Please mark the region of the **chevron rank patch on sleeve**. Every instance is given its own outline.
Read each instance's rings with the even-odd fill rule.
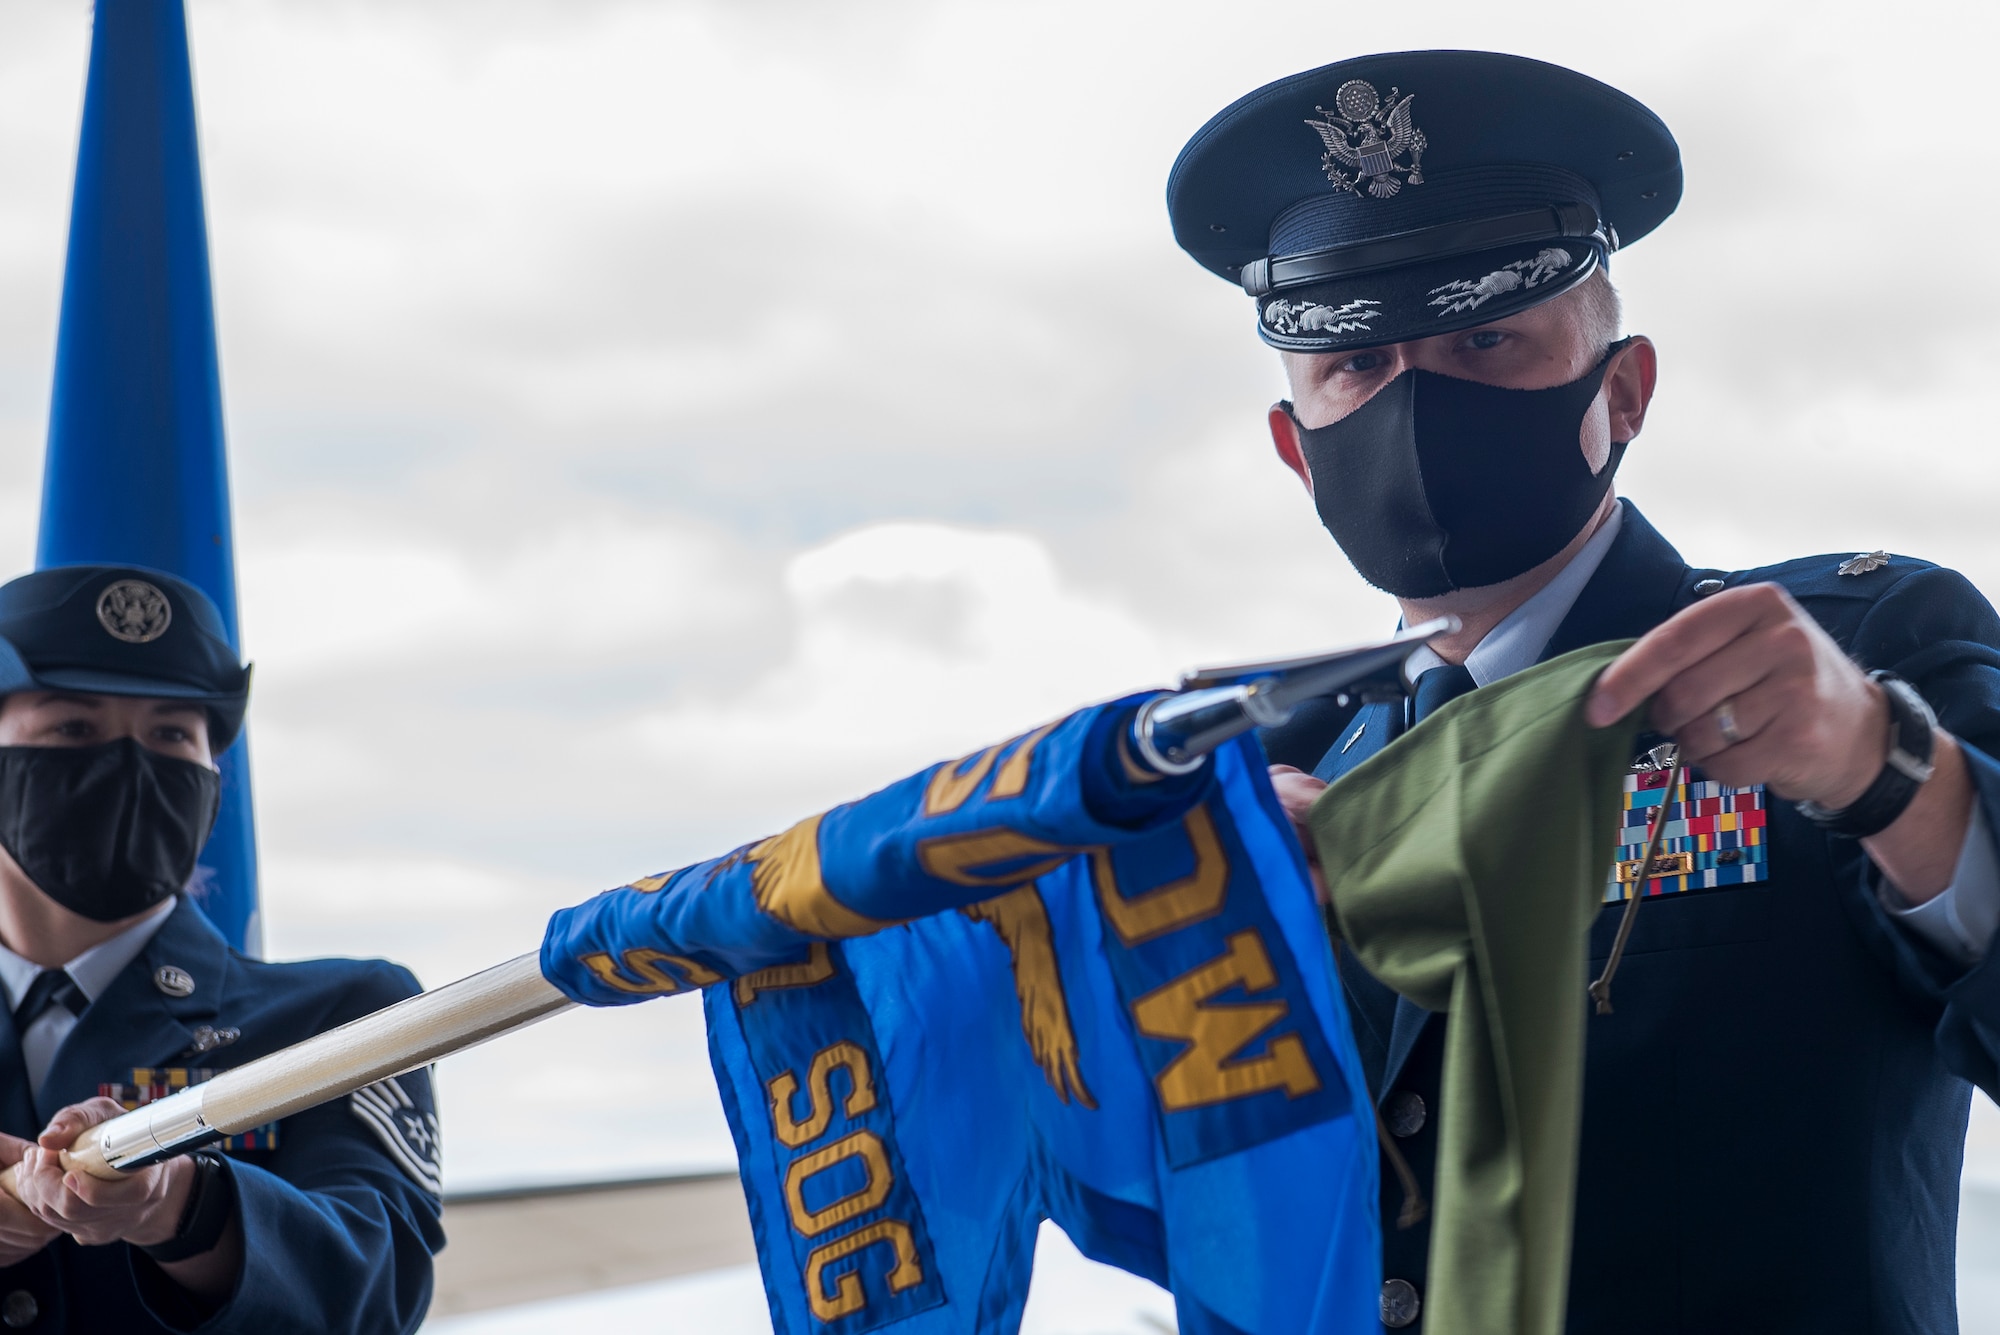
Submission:
[[[441,1147],[439,1122],[433,1112],[415,1104],[398,1079],[392,1076],[350,1094],[350,1110],[370,1128],[394,1161],[410,1176],[433,1194],[441,1195]]]

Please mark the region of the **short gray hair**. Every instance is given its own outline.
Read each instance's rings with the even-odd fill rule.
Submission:
[[[1621,298],[1609,278],[1608,270],[1600,265],[1583,283],[1559,299],[1574,302],[1576,320],[1587,336],[1587,343],[1602,351],[1622,337],[1623,312]]]

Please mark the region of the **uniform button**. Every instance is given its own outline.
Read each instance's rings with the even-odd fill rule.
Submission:
[[[0,1300],[0,1323],[11,1329],[24,1328],[34,1323],[39,1315],[39,1305],[33,1295],[25,1290],[14,1290]]]
[[[1409,1282],[1399,1278],[1390,1278],[1383,1283],[1380,1294],[1380,1313],[1383,1324],[1392,1329],[1406,1328],[1417,1320],[1422,1304],[1416,1287]]]
[[[1383,1104],[1384,1120],[1392,1135],[1400,1139],[1407,1139],[1423,1129],[1427,1116],[1427,1106],[1420,1094],[1409,1090],[1392,1091]]]
[[[1724,588],[1724,580],[1708,578],[1698,581],[1693,587],[1693,593],[1698,597],[1704,597],[1720,591]]]

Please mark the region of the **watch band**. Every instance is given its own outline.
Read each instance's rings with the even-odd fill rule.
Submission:
[[[235,1196],[233,1179],[219,1155],[205,1150],[192,1155],[196,1176],[173,1237],[162,1243],[137,1248],[157,1264],[184,1260],[210,1251],[218,1244],[234,1212]]]
[[[1890,743],[1883,767],[1869,787],[1849,806],[1835,810],[1807,800],[1795,804],[1798,811],[1827,833],[1840,838],[1861,839],[1881,832],[1901,816],[1934,770],[1937,718],[1912,685],[1890,672],[1877,670],[1867,675],[1883,689],[1890,713]]]

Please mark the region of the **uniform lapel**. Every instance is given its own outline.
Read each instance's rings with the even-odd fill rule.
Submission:
[[[1381,1074],[1389,1047],[1398,1000],[1395,993],[1368,974],[1345,948],[1337,950],[1336,960],[1365,1074],[1379,1095]],[[1313,773],[1330,784],[1381,750],[1402,731],[1403,711],[1401,702],[1364,706],[1340,733]]]
[[[1398,996],[1386,1050],[1380,1093],[1385,1093],[1394,1085],[1424,1029],[1435,1017],[1432,1013],[1424,1010],[1405,998]]]
[[[1399,702],[1363,706],[1341,732],[1314,770],[1315,777],[1331,783],[1366,759],[1382,750],[1391,738],[1401,732],[1402,706]]]
[[[36,1104],[43,1121],[62,1107],[95,1096],[101,1083],[126,1081],[132,1069],[170,1064],[192,1047],[194,1026],[216,1017],[228,971],[228,948],[198,907],[183,899],[146,945],[84,1013],[56,1055]],[[156,985],[156,974],[167,968],[180,970],[195,984],[187,996],[173,996]]]
[[[1624,514],[1618,536],[1537,661],[1545,661],[1594,643],[1642,636],[1692,600],[1692,586],[1699,575],[1717,573],[1692,571],[1671,544],[1652,526],[1629,500],[1623,500]]]
[[[1545,661],[1590,644],[1641,636],[1693,599],[1692,586],[1699,576],[1716,572],[1693,571],[1629,500],[1620,500],[1625,509],[1619,534],[1538,660]],[[1433,1014],[1398,996],[1388,1028],[1379,1093],[1392,1088]]]

